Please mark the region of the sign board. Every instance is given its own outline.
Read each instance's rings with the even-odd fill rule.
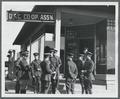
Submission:
[[[20,22],[55,22],[55,14],[54,13],[44,12],[33,12],[19,11],[13,11],[9,10],[11,11],[7,11],[7,16],[8,14],[7,21],[14,21],[17,22],[15,21]]]
[[[45,41],[54,41],[54,34],[50,33],[45,33]]]

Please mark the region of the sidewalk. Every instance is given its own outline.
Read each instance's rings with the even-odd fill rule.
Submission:
[[[115,86],[114,85],[110,85],[112,86],[108,89],[106,89],[106,85],[105,84],[101,85],[93,84],[93,94],[97,94],[99,93],[103,94],[101,93],[106,94],[104,93],[111,94],[115,94],[113,93],[115,89]],[[15,90],[14,89],[15,85],[15,81],[6,80],[6,88],[9,90],[4,92],[6,93],[4,94],[15,94]],[[66,91],[65,82],[63,78],[62,80],[60,80],[59,86],[58,90],[56,94],[66,94]],[[81,84],[80,86],[79,81],[78,79],[75,85],[75,94],[81,94]],[[28,91],[27,89],[27,94],[34,94],[33,90],[32,92],[32,88],[30,85]]]

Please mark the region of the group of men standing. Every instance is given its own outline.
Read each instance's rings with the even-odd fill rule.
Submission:
[[[42,61],[39,60],[39,53],[35,53],[33,54],[35,58],[30,64],[28,64],[27,59],[28,55],[28,51],[24,51],[20,53],[21,56],[17,60],[15,64],[16,70],[16,76],[17,78],[16,85],[15,89],[16,93],[23,93],[25,94],[28,87],[28,83],[31,78],[34,89],[34,93],[39,93],[46,94],[50,93],[55,94],[59,84],[59,76],[60,72],[59,69],[62,63],[61,64],[61,60],[56,54],[57,52],[58,51],[52,48],[51,48],[49,52],[45,53],[44,54],[44,60]],[[80,54],[80,55],[78,60],[76,64],[73,60],[73,53],[68,53],[66,58],[65,71],[65,75],[66,81],[65,79],[66,87],[66,93],[69,94],[69,93],[74,94],[74,87],[77,76],[80,80],[80,82],[82,90],[82,94],[84,93],[88,94],[92,94],[92,81],[94,78],[93,74],[94,64],[91,58],[92,54],[92,53],[87,50],[89,49],[85,49],[84,52],[84,54]],[[50,90],[51,88],[51,92]]]
[[[95,80],[93,73],[93,71],[95,67],[94,68],[94,63],[92,59],[91,60],[92,53],[87,50],[89,49],[85,49],[83,54],[80,54],[77,63],[74,62],[73,59],[74,56],[73,53],[68,53],[67,57],[67,61],[65,67],[66,67],[65,71],[66,69],[65,73],[66,81],[66,90],[68,94],[70,94],[68,93],[74,94],[74,87],[77,77],[79,78],[82,90],[82,94],[92,94],[92,81]]]
[[[57,51],[58,50],[56,50],[52,48],[51,48],[49,52],[45,53],[44,54],[44,60],[42,61],[40,61],[38,57],[39,57],[39,53],[35,53],[33,54],[35,58],[28,66],[27,58],[28,56],[28,51],[24,51],[19,54],[21,55],[16,62],[15,67],[16,65],[16,75],[17,79],[16,84],[16,88],[15,86],[16,93],[26,93],[26,88],[27,90],[29,80],[32,80],[32,84],[34,88],[34,93],[40,93],[45,94],[49,93],[50,87],[51,89],[51,93],[54,94],[55,94],[58,87],[59,79],[59,68],[61,65],[61,61],[59,57],[55,55]]]

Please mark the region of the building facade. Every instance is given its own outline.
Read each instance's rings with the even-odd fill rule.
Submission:
[[[74,54],[74,61],[77,61],[79,54],[83,53],[83,49],[87,47],[93,54],[92,59],[94,60],[96,68],[96,74],[115,74],[115,6],[45,6],[37,5],[33,8],[32,12],[49,12],[54,13],[56,18],[54,22],[50,23],[50,22],[43,23],[37,22],[26,22],[15,40],[13,44],[20,45],[21,45],[21,50],[25,50],[26,49],[30,51],[29,61],[30,63],[33,59],[33,54],[34,52],[38,52],[40,53],[39,57],[42,61],[44,57],[44,48],[47,46],[56,48],[58,51],[58,56],[60,56],[62,63],[60,70],[61,73],[64,73],[65,69],[65,63],[66,53],[70,50],[72,50]]]

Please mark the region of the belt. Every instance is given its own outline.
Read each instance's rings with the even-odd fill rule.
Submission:
[[[41,69],[37,69],[34,71],[41,71]]]
[[[82,73],[88,72],[85,70],[81,70]]]

